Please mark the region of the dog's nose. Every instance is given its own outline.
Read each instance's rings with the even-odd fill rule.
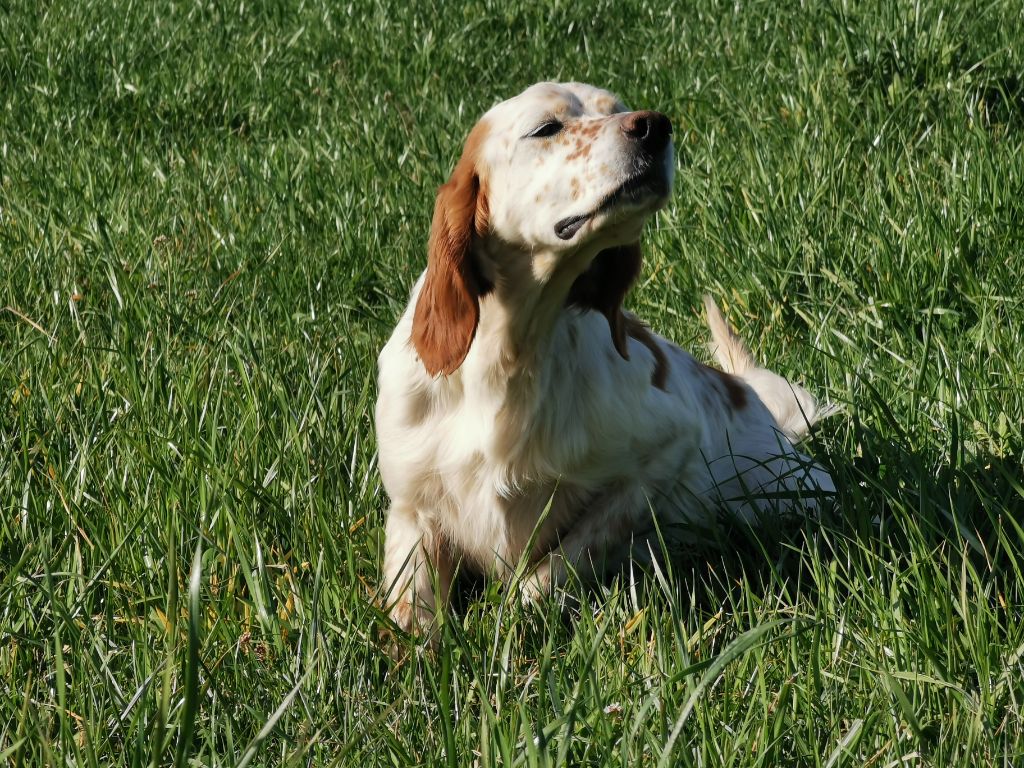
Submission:
[[[629,113],[623,118],[620,127],[623,133],[631,140],[638,141],[643,149],[652,153],[662,150],[667,144],[672,133],[671,123],[668,117],[660,112],[652,111],[638,111]]]

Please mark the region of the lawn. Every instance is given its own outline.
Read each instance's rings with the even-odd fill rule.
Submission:
[[[290,765],[1011,766],[1024,764],[1024,18],[1019,0],[945,3],[603,0],[593,3],[275,0],[7,1],[0,12],[0,756],[4,765]],[[499,583],[470,584],[445,620],[436,653],[395,635],[404,659],[388,658],[389,622],[374,600],[387,502],[375,467],[375,361],[423,264],[434,190],[452,168],[464,136],[484,109],[539,79],[579,79],[614,89],[629,105],[662,110],[673,119],[679,162],[674,198],[647,230],[644,272],[627,305],[667,336],[703,355],[702,292],[712,292],[760,358],[842,409],[818,427],[805,448],[833,470],[839,490],[834,511],[776,531],[733,530],[709,552],[596,592],[569,586],[567,600],[525,610]]]

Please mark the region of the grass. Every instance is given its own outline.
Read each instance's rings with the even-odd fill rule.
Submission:
[[[114,1],[11,2],[0,15],[0,763],[12,765],[608,765],[1009,766],[1024,763],[1024,297],[1024,19],[1018,3],[748,2],[447,3]],[[836,513],[761,538],[736,530],[727,550],[591,594],[569,588],[582,606],[565,619],[556,603],[526,612],[495,583],[469,591],[445,621],[439,650],[391,661],[383,652],[388,622],[373,603],[386,502],[374,465],[375,360],[423,263],[433,189],[443,181],[473,120],[493,102],[545,77],[591,81],[672,117],[681,161],[674,198],[646,237],[645,269],[630,306],[679,343],[702,349],[701,291],[715,293],[760,357],[845,409],[818,429],[808,449],[833,469],[840,490]]]

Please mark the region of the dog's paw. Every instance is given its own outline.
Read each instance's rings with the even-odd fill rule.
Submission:
[[[519,584],[520,596],[524,606],[531,606],[536,605],[550,598],[554,589],[564,582],[565,567],[562,557],[557,554],[549,554],[543,558],[537,566],[529,573],[523,577]]]
[[[541,574],[535,571],[523,577],[519,584],[519,593],[522,605],[528,608],[539,604],[549,597],[551,592],[550,587],[550,580],[547,573]]]
[[[406,635],[403,642],[391,627],[384,632],[385,638],[384,646],[387,654],[397,661],[409,655],[410,650],[417,648],[421,650],[435,650],[438,646],[440,629],[436,615],[424,605],[417,606],[412,599],[402,599],[390,607],[388,614],[398,633]]]

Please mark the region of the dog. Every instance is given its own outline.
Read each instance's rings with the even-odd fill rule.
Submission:
[[[669,198],[675,168],[671,121],[658,111],[631,111],[609,91],[578,83],[539,83],[490,109],[472,129],[450,179],[438,190],[429,237],[427,268],[414,285],[407,308],[379,356],[379,396],[375,410],[380,472],[389,500],[381,586],[393,621],[405,631],[429,631],[448,598],[453,575],[459,564],[508,579],[526,564],[529,577],[518,580],[526,600],[536,600],[564,582],[570,570],[598,576],[627,557],[646,555],[673,536],[683,541],[722,510],[748,520],[814,508],[834,489],[829,473],[793,447],[823,413],[807,390],[760,366],[708,296],[705,300],[717,368],[704,365],[621,308],[641,268],[640,238],[643,225]]]

